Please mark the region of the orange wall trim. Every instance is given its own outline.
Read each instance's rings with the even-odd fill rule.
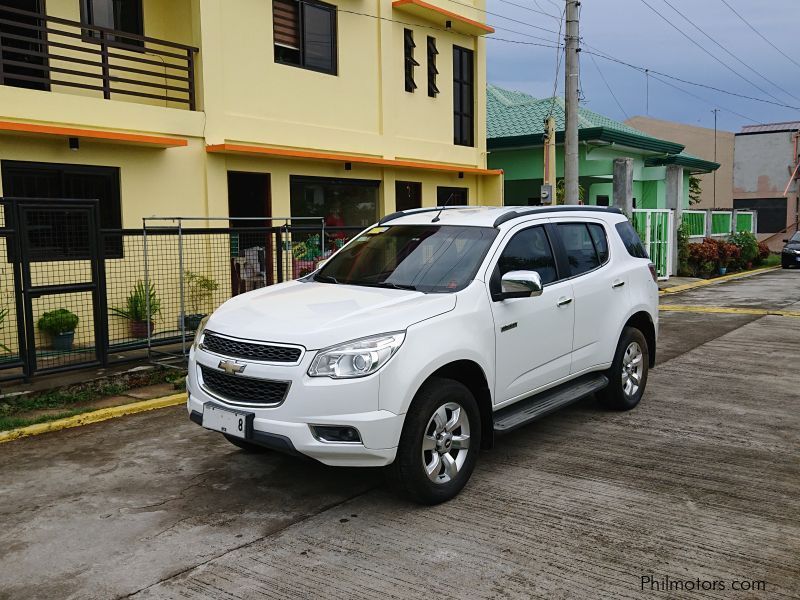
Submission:
[[[380,166],[400,168],[421,169],[442,172],[460,172],[479,175],[496,176],[502,175],[503,170],[485,169],[467,166],[388,159],[310,151],[232,144],[208,145],[205,150],[210,153],[261,155],[282,158],[321,160],[356,163],[374,166]]]
[[[436,6],[422,0],[395,0],[392,4],[393,8],[399,8],[411,5],[437,13],[447,19],[460,22],[487,33],[494,33],[496,29],[485,24],[467,18],[458,14]]]
[[[0,121],[0,133],[18,133],[42,136],[75,137],[80,139],[148,146],[160,148],[184,147],[189,144],[186,139],[139,134],[135,134],[103,130],[83,129],[7,121]]]

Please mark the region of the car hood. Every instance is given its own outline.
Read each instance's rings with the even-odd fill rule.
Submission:
[[[240,338],[302,345],[311,351],[370,335],[404,330],[411,325],[454,309],[456,302],[455,294],[426,294],[412,291],[349,285],[293,281],[249,292],[230,299],[214,312],[207,324],[208,330]]]
[[[800,242],[790,242],[786,244],[785,245],[783,249],[800,250]]]

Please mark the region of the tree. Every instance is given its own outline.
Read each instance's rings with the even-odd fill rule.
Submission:
[[[565,202],[565,182],[563,178],[557,180],[556,187],[556,205],[563,205]],[[579,185],[578,187],[579,201],[583,204],[585,194],[583,186]]]
[[[689,177],[689,204],[694,205],[700,203],[702,191],[700,178],[693,175]]]

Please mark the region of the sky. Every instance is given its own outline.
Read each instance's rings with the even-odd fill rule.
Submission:
[[[581,53],[581,91],[585,107],[621,121],[639,114],[709,128],[715,126],[713,109],[717,108],[718,129],[737,132],[745,124],[800,120],[800,0],[724,0],[757,30],[798,64],[791,62],[757,35],[721,0],[582,0],[580,17]],[[497,39],[488,39],[487,80],[498,86],[527,92],[539,98],[552,96],[557,52],[555,47],[564,0],[487,0],[486,21],[497,30],[490,37],[526,43],[514,43]],[[663,74],[775,103],[771,104],[742,98],[666,78]],[[627,63],[661,73],[650,75],[596,55],[600,52]],[[557,94],[563,95],[563,54]],[[677,30],[648,8],[648,4],[681,31]],[[670,4],[694,23],[699,30],[669,6]],[[719,62],[693,43],[691,39],[718,58]],[[550,13],[554,18],[534,11]]]

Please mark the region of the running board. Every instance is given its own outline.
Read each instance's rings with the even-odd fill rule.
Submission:
[[[496,412],[493,416],[495,433],[500,434],[507,433],[545,416],[561,408],[576,402],[604,388],[610,383],[605,375],[598,373],[592,373],[520,401]]]

